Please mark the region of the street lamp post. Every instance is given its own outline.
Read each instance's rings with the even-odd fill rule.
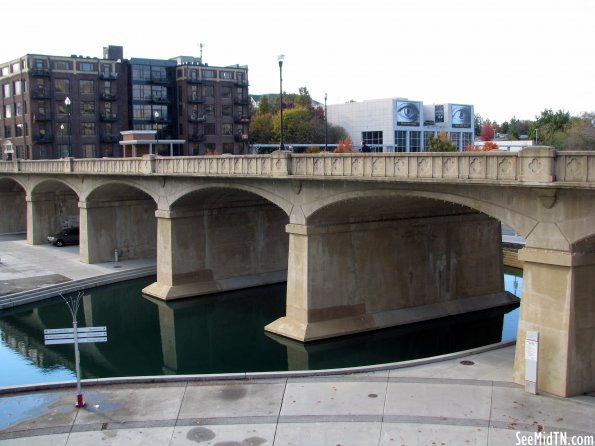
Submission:
[[[280,150],[284,150],[283,131],[283,98],[282,75],[282,68],[284,59],[284,55],[279,55],[278,60],[280,76]]]
[[[327,152],[328,148],[328,130],[327,111],[327,93],[325,93],[324,98],[324,109],[325,129],[325,150],[323,151]]]
[[[72,135],[71,114],[71,101],[69,97],[66,97],[64,101],[65,105],[67,109],[68,117],[68,123],[69,129],[68,136],[69,134],[68,153],[68,157],[72,157]]]

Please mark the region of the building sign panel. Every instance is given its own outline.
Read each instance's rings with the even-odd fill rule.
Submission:
[[[422,114],[422,106],[421,102],[415,101],[396,101],[396,122],[398,126],[412,126],[419,127],[421,122]]]
[[[454,128],[471,128],[472,114],[472,107],[469,105],[463,105],[451,104],[451,126]]]

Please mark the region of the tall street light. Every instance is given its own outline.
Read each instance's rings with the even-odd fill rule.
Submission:
[[[279,55],[278,58],[280,77],[280,150],[284,150],[283,133],[283,99],[282,76],[282,68],[284,59],[284,55]]]
[[[324,98],[324,109],[325,129],[325,150],[323,151],[327,152],[328,148],[328,131],[327,112],[327,93],[325,93]]]
[[[69,97],[66,97],[64,101],[65,105],[67,109],[68,116],[69,136],[68,153],[68,157],[72,157],[72,135],[71,114],[71,101]]]

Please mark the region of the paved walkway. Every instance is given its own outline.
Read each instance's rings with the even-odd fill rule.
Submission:
[[[194,445],[233,446],[280,445],[329,446],[408,445],[499,445],[536,444],[534,435],[542,431],[546,442],[540,444],[563,444],[563,434],[591,445],[595,435],[595,394],[565,399],[529,394],[510,381],[514,357],[514,346],[484,352],[422,365],[354,373],[338,373],[325,376],[290,376],[282,374],[256,374],[240,380],[238,376],[198,377],[175,377],[172,382],[159,377],[143,383],[133,379],[91,381],[84,383],[83,392],[87,405],[80,409],[75,408],[76,392],[72,383],[60,388],[3,389],[0,398],[0,445],[20,445],[53,446],[86,444],[93,445]],[[8,246],[12,257],[22,259],[19,252],[40,248],[26,263],[40,266],[44,273],[83,276],[105,266],[77,264],[76,249],[70,248],[69,267],[63,272],[57,270],[58,262],[48,262],[44,255],[68,257],[68,251],[47,247],[31,247],[17,240],[8,245],[0,238],[0,262]],[[6,279],[0,271],[0,283]]]

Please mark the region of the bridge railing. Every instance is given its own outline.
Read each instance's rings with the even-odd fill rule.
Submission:
[[[435,180],[462,181],[545,183],[558,182],[586,184],[595,186],[595,151],[573,151],[557,152],[551,147],[530,147],[517,152],[498,151],[480,152],[434,153],[429,152],[413,153],[355,153],[335,154],[331,153],[299,154],[278,151],[265,155],[170,157],[150,155],[139,158],[66,159],[0,162],[0,172],[55,174],[67,173],[76,174],[137,175],[224,176],[305,177],[391,179],[398,181],[430,181]]]

